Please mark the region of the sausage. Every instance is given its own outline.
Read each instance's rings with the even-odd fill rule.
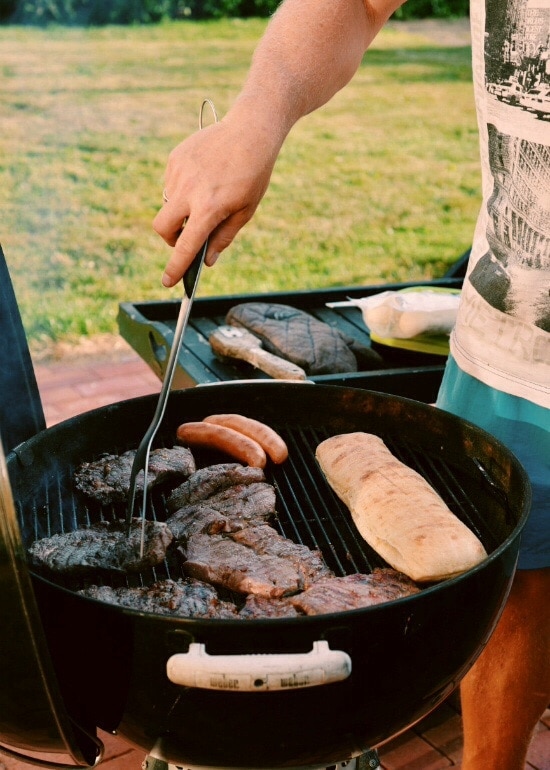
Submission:
[[[205,422],[187,422],[179,426],[177,430],[177,439],[186,446],[216,449],[220,450],[237,460],[252,467],[264,468],[267,461],[266,453],[257,441],[231,428]]]
[[[269,426],[257,420],[238,414],[216,414],[204,418],[204,422],[224,426],[237,431],[257,441],[274,463],[279,464],[285,461],[288,456],[288,449],[286,444],[279,434]]]

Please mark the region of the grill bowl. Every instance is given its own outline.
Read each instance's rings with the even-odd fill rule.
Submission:
[[[490,435],[458,418],[417,402],[357,389],[318,385],[258,382],[203,387],[172,393],[157,443],[172,444],[178,424],[217,412],[239,412],[268,422],[282,433],[290,446],[290,462],[267,471],[279,494],[279,528],[288,537],[321,549],[329,566],[338,574],[370,571],[384,562],[361,541],[341,504],[334,498],[314,460],[315,446],[326,436],[360,429],[379,434],[398,456],[428,478],[454,512],[479,534],[490,556],[481,564],[459,577],[424,589],[420,594],[358,611],[303,618],[236,621],[176,618],[140,613],[85,598],[36,574],[31,575],[42,624],[63,699],[71,719],[85,730],[116,730],[131,743],[174,764],[233,768],[321,767],[349,759],[392,738],[435,708],[456,686],[484,646],[500,614],[512,580],[521,533],[530,500],[526,474],[511,453]],[[15,449],[7,460],[24,546],[36,538],[82,526],[101,514],[73,493],[72,475],[79,462],[137,446],[155,409],[156,396],[125,401],[81,415],[40,433]],[[256,693],[213,691],[175,685],[166,678],[166,662],[173,653],[186,651],[192,642],[204,643],[210,655],[225,654],[309,652],[318,639],[350,654],[352,674],[342,682],[308,688]],[[160,570],[139,576],[149,582],[168,576]],[[151,515],[162,515],[161,504],[153,499]],[[203,463],[220,461],[205,455]]]

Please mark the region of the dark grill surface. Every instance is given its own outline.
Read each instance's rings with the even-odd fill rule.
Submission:
[[[320,550],[328,566],[338,575],[371,572],[375,567],[386,566],[383,561],[364,541],[356,529],[347,510],[328,485],[314,458],[315,447],[331,434],[316,429],[275,425],[289,446],[289,460],[279,466],[269,465],[266,471],[267,480],[276,487],[278,516],[274,524],[283,535],[295,541]],[[103,507],[86,500],[73,490],[72,481],[75,466],[63,468],[56,477],[45,480],[43,489],[36,490],[33,498],[19,513],[26,547],[35,539],[84,527],[100,519],[125,518],[125,504]],[[470,474],[464,474],[458,466],[451,467],[438,456],[418,449],[400,441],[385,440],[388,446],[398,458],[421,473],[437,490],[454,513],[476,533],[490,553],[503,539],[483,515],[483,471],[473,486]],[[160,579],[184,577],[175,554],[164,565],[129,577],[113,576],[110,585],[146,585]],[[166,520],[165,493],[155,489],[148,497],[149,503],[147,517],[162,521]],[[227,462],[227,457],[196,451],[197,466],[203,466],[218,462]],[[77,586],[71,581],[71,588],[84,587],[84,582]],[[98,577],[97,583],[105,583],[105,577]]]

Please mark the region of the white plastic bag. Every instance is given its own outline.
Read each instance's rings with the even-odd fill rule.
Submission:
[[[408,339],[424,334],[433,335],[449,334],[455,324],[460,296],[456,293],[425,289],[417,291],[412,290],[400,291],[386,291],[366,298],[350,299],[346,302],[328,304],[341,306],[345,304],[360,307],[364,321],[371,333],[381,338]]]

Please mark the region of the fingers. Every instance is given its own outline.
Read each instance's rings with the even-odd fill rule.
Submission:
[[[198,230],[189,222],[185,226],[175,243],[174,248],[165,269],[161,284],[168,288],[174,286],[183,276],[191,264],[195,256],[203,247],[208,238],[208,246],[205,258],[205,264],[210,267],[214,265],[223,249],[230,245],[238,229],[232,228],[225,228],[215,229],[210,236],[202,230]]]
[[[165,269],[162,279],[162,284],[168,288],[174,286],[183,276],[191,264],[195,256],[203,247],[208,235],[200,231],[196,231],[190,223],[187,223],[174,242],[174,248]],[[207,259],[205,259],[206,264],[209,264]]]
[[[175,246],[183,230],[187,215],[182,213],[181,208],[175,205],[175,201],[171,203],[167,198],[164,204],[153,220],[153,228],[166,242],[169,246]]]
[[[219,254],[231,244],[237,233],[252,216],[266,190],[276,157],[275,151],[266,160],[264,151],[259,152],[254,142],[243,132],[240,123],[237,127],[229,119],[209,126],[187,138],[170,153],[165,178],[164,204],[153,221],[153,228],[173,249],[162,280],[166,287],[174,286],[182,277],[208,237],[208,248],[204,263],[212,267]]]
[[[222,251],[230,245],[239,231],[251,218],[253,210],[246,210],[237,212],[218,224],[210,219],[210,228],[208,218],[203,218],[198,226],[199,216],[182,217],[181,208],[179,214],[174,212],[175,206],[171,206],[169,200],[158,213],[153,223],[153,228],[170,245],[174,247],[162,278],[162,284],[168,288],[174,286],[183,276],[197,254],[208,238],[208,246],[205,258],[205,264],[210,267],[214,265]]]

